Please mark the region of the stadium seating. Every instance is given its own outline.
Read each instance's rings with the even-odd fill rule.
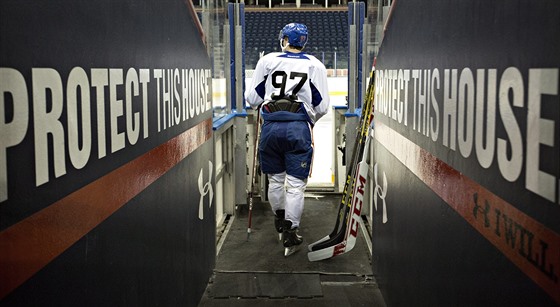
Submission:
[[[246,43],[245,50],[245,59],[246,69],[250,69],[255,66],[259,56],[259,52],[267,53],[280,50],[278,39],[278,35],[282,27],[291,22],[303,23],[307,25],[309,34],[309,38],[305,51],[316,56],[329,68],[333,68],[335,58],[334,53],[336,53],[337,68],[346,68],[348,52],[348,30],[347,11],[338,10],[328,11],[317,11],[304,10],[300,11],[245,11],[245,22],[246,26],[245,39]]]

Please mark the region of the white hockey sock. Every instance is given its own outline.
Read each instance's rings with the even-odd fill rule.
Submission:
[[[285,201],[286,219],[292,222],[292,228],[299,227],[300,222],[304,207],[304,192],[307,184],[307,180],[302,180],[287,174],[286,179],[287,185],[287,189]]]
[[[276,210],[284,210],[286,202],[286,195],[285,182],[286,174],[284,171],[283,173],[268,175],[269,184],[268,189],[268,198],[273,212],[276,212]]]

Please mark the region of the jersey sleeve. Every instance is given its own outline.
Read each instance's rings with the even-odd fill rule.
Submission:
[[[255,110],[264,100],[265,94],[265,85],[267,76],[265,74],[265,62],[265,58],[261,58],[257,63],[249,86],[246,87],[245,95],[245,99],[248,104]]]
[[[325,66],[320,62],[318,60],[315,66],[314,72],[311,78],[310,83],[312,94],[312,105],[314,109],[315,113],[315,122],[325,115],[327,113],[330,106],[330,101],[327,78],[327,74]]]

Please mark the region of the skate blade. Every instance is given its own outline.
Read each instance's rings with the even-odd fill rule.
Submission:
[[[285,257],[287,257],[293,254],[298,251],[298,246],[300,245],[296,245],[289,247],[285,247],[284,254]]]

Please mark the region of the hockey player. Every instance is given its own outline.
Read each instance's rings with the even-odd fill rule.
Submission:
[[[328,93],[326,68],[317,58],[302,51],[308,40],[308,32],[305,24],[291,23],[283,27],[279,35],[281,51],[267,54],[258,61],[250,84],[247,88],[245,94],[246,101],[255,109],[262,105],[261,110],[263,121],[259,149],[261,171],[267,175],[269,181],[268,198],[275,216],[275,227],[279,234],[285,248],[284,255],[288,256],[294,253],[304,239],[297,233],[304,207],[304,193],[312,164],[313,150],[312,130],[315,123],[328,112],[330,103]]]

